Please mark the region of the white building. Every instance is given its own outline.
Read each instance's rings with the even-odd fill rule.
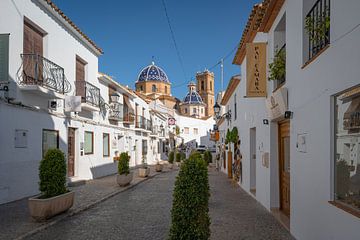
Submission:
[[[113,158],[123,151],[128,151],[131,156],[130,166],[141,164],[143,154],[149,164],[154,164],[158,158],[157,148],[153,152],[152,138],[158,138],[157,134],[150,136],[152,132],[152,124],[149,105],[132,91],[114,81],[107,75],[98,73],[98,58],[102,53],[101,49],[72,23],[51,1],[39,0],[31,1],[7,0],[1,2],[0,15],[0,22],[9,24],[0,24],[0,87],[9,90],[0,92],[0,131],[0,203],[12,201],[38,193],[38,167],[44,153],[50,148],[59,148],[66,154],[69,181],[85,180],[115,173],[117,168]],[[66,111],[70,102],[72,105],[70,111]],[[75,100],[70,96],[81,96]],[[81,105],[81,111],[75,108]]]
[[[360,2],[356,1],[310,0],[266,0],[260,5],[254,6],[234,60],[241,68],[241,79],[236,85],[231,81],[223,99],[226,111],[231,110],[231,120],[228,126],[225,120],[218,126],[223,133],[220,138],[224,138],[227,130],[237,126],[240,142],[242,177],[238,184],[283,222],[296,239],[360,239],[358,228],[360,224],[359,193],[360,186],[359,175],[359,91],[359,62],[360,50],[354,46],[360,41],[360,32],[357,26],[359,20]],[[246,97],[248,80],[247,64],[251,55],[246,50],[247,43],[266,43],[266,55],[259,54],[266,59],[266,78],[270,77],[271,70],[268,64],[273,62],[280,50],[286,53],[286,77],[266,82],[267,98],[263,97],[254,98]],[[308,21],[325,22],[320,27],[325,30],[312,34],[319,34],[317,39],[309,37],[306,21],[307,16]],[[227,172],[229,166],[227,156],[225,156],[223,171]]]

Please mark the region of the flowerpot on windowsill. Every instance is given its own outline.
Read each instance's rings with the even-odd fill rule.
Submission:
[[[41,198],[41,195],[31,198],[28,199],[28,203],[30,212],[30,214],[35,220],[39,221],[43,221],[61,213],[66,211],[72,207],[74,200],[74,192],[68,192],[63,194],[49,198]]]
[[[155,171],[157,172],[161,172],[163,169],[163,165],[161,164],[156,164],[155,167]]]
[[[130,184],[133,178],[133,173],[131,172],[128,174],[117,174],[117,182],[120,187],[124,187]]]
[[[150,168],[146,167],[147,168],[142,167],[138,169],[138,171],[139,177],[143,178],[147,177],[150,173]]]

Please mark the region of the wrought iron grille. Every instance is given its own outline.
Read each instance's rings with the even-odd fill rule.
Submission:
[[[305,28],[308,33],[308,45],[309,43],[308,56],[309,60],[311,59],[330,43],[330,0],[318,0],[306,16],[305,23]]]
[[[110,119],[119,120],[119,121],[123,119],[123,105],[121,103],[113,102],[109,104],[111,105],[110,106],[109,117]]]
[[[100,107],[100,89],[97,87],[93,85],[88,82],[84,81],[75,81],[76,89],[76,95],[81,97],[83,103],[87,103],[91,105],[96,107]]]
[[[71,92],[71,84],[67,80],[64,73],[64,68],[63,68],[51,61],[38,54],[21,54],[22,63],[17,73],[18,81],[19,85],[35,85],[43,87],[54,91],[63,94]]]

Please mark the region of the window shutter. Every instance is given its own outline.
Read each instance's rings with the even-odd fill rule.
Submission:
[[[9,34],[0,34],[0,82],[2,81],[6,81],[6,83],[9,79]]]

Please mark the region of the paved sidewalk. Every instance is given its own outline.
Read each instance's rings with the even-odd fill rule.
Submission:
[[[289,232],[259,203],[237,185],[235,185],[229,180],[225,174],[218,172],[213,169],[209,169],[209,179],[211,195],[209,204],[211,223],[211,239],[223,239],[230,240],[235,239],[239,240],[246,239],[257,239],[274,239],[278,240],[287,239],[293,239]]]
[[[142,178],[138,177],[138,172],[136,169],[132,170],[134,173],[134,178],[131,184],[126,187],[119,187],[116,182],[116,174],[98,179],[87,181],[85,185],[69,188],[73,191],[75,191],[75,201],[73,206],[70,210],[51,219],[45,222],[39,223],[33,220],[29,214],[27,199],[24,199],[9,203],[0,205],[0,239],[20,239],[28,235],[50,226],[69,216],[79,213],[103,201],[140,183],[161,173],[155,172],[154,166],[150,166],[151,169],[149,178]],[[164,172],[172,171],[165,165],[163,171]]]

